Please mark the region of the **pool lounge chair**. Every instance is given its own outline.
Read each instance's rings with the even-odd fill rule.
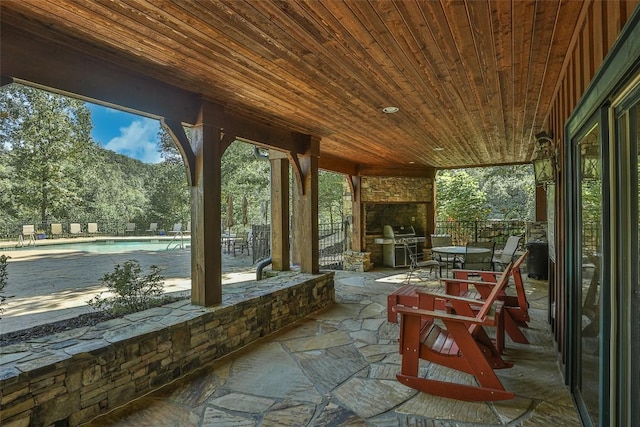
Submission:
[[[52,223],[51,226],[51,235],[53,238],[62,237],[63,233],[63,228],[61,223]]]
[[[158,233],[157,232],[158,223],[150,223],[150,224],[149,228],[145,231],[147,233],[154,234]]]
[[[19,235],[18,242],[16,245],[16,247],[30,246],[31,245],[35,246],[35,225],[22,225],[22,233]]]
[[[96,223],[88,223],[87,226],[87,233],[90,234],[94,235],[99,233],[98,228],[98,224]]]
[[[178,234],[182,234],[182,223],[175,223],[173,226],[172,230],[169,230],[169,233],[172,234],[176,235]]]
[[[136,224],[134,223],[127,223],[126,226],[125,230],[125,234],[130,233],[132,234],[135,233],[136,229]]]
[[[69,234],[72,236],[76,237],[82,235],[81,226],[79,223],[71,223],[69,227]]]

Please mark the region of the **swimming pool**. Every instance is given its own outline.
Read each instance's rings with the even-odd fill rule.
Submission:
[[[140,251],[153,252],[158,252],[179,249],[181,248],[181,242],[178,238],[177,240],[154,240],[134,241],[112,240],[105,240],[86,242],[55,244],[38,244],[31,246],[20,248],[14,250],[23,251],[35,250],[42,251],[73,251],[108,254]],[[185,238],[182,242],[182,246],[185,248],[190,248],[190,238]]]

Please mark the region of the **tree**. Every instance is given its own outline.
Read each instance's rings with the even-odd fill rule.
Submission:
[[[490,210],[486,202],[486,195],[480,190],[477,178],[474,177],[464,170],[449,170],[439,172],[436,177],[437,193],[437,220],[442,221],[450,220],[457,221],[474,221],[486,219]]]
[[[151,165],[151,174],[154,178],[150,186],[149,203],[149,208],[146,214],[146,222],[157,222],[167,229],[174,223],[184,223],[190,219],[190,191],[187,179],[185,167],[181,156],[175,144],[169,134],[162,127],[158,135],[161,155],[165,161],[155,165]]]
[[[481,191],[485,193],[488,205],[491,209],[489,217],[493,219],[533,219],[535,215],[535,184],[531,165],[512,165],[471,169],[469,173],[477,173]]]
[[[226,194],[232,194],[234,203],[234,221],[236,225],[242,225],[242,215],[241,204],[244,196],[248,200],[248,220],[251,225],[261,223],[261,208],[265,201],[270,201],[270,162],[256,157],[254,151],[254,146],[245,142],[236,141],[229,146],[222,157],[221,171],[222,179],[222,190],[223,198],[221,208],[222,218],[226,217]]]
[[[90,111],[83,102],[32,88],[11,84],[2,90],[0,98],[0,109],[3,113],[1,123],[0,135],[5,142],[3,148],[7,157],[2,167],[17,174],[9,188],[16,212],[16,216],[39,219],[44,223],[51,217],[63,217],[69,208],[78,203],[79,183],[77,179],[82,169],[81,154],[92,142],[90,136],[91,128]]]
[[[337,221],[341,221],[343,216],[343,187],[344,175],[339,174],[326,171],[319,171],[318,184],[318,214],[320,223],[328,223],[332,224]]]

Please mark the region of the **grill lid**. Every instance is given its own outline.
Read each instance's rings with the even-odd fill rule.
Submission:
[[[396,239],[398,238],[415,237],[415,229],[411,226],[406,226],[398,225],[394,226],[390,225],[385,225],[383,228],[383,236],[386,238],[392,238]]]

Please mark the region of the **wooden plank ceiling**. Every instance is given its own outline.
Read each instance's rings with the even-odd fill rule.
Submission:
[[[499,0],[439,1],[244,1],[233,0],[197,1],[133,0],[3,0],[0,4],[0,16],[3,30],[46,38],[67,49],[114,64],[223,104],[226,111],[276,126],[321,137],[320,156],[339,158],[363,168],[433,167],[446,168],[529,162],[534,148],[533,134],[544,130],[551,100],[584,2],[570,1],[503,1]],[[383,106],[399,107],[397,114],[383,114]],[[78,63],[78,78],[90,79]],[[25,51],[25,62],[34,59]]]

